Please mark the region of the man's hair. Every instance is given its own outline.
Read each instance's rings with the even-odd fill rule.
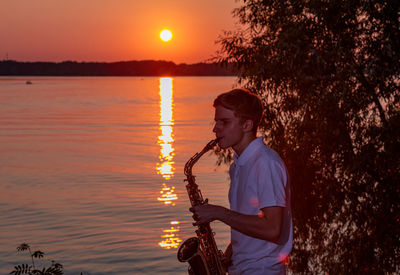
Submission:
[[[227,109],[232,110],[237,117],[243,122],[248,119],[253,121],[253,125],[252,132],[256,133],[263,114],[263,107],[262,103],[260,99],[257,95],[252,93],[248,90],[243,88],[235,89],[228,92],[220,94],[214,101],[213,105],[214,107],[221,106]]]

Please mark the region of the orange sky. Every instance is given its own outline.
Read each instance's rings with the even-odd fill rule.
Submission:
[[[234,0],[0,0],[0,60],[9,59],[20,61],[65,61],[63,60],[109,62],[127,60],[143,60],[147,59],[172,61],[176,63],[192,63],[204,61],[212,56],[219,47],[214,43],[223,30],[233,30],[237,21],[232,15],[233,8],[241,5]],[[159,32],[165,28],[170,29],[173,33],[173,39],[169,42],[160,41]]]

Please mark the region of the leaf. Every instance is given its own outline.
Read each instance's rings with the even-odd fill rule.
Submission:
[[[21,245],[17,247],[17,250],[20,251],[28,250],[30,247],[27,243],[22,243]]]
[[[33,271],[29,274],[32,275],[44,275],[43,271],[42,271],[35,269],[36,270],[31,270]]]
[[[54,263],[53,265],[55,268],[62,269],[63,268],[62,264],[58,263]]]
[[[31,270],[32,267],[27,264],[24,264],[20,265],[14,266],[14,270],[11,272],[9,273],[12,274],[18,275],[23,274],[30,274]]]
[[[40,251],[35,251],[32,255],[32,257],[39,258],[43,258],[44,256],[44,252]]]
[[[63,275],[62,267],[61,269],[57,267],[53,266],[43,270],[43,274],[46,275]]]

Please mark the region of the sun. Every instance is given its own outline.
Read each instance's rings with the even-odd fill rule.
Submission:
[[[170,30],[166,29],[165,29],[160,32],[160,36],[161,40],[165,41],[166,42],[171,40],[172,38],[172,34]]]

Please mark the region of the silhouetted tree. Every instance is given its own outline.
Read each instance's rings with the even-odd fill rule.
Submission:
[[[63,266],[59,263],[52,261],[52,263],[50,267],[44,267],[41,269],[36,268],[34,258],[40,259],[39,258],[44,258],[44,252],[38,250],[32,253],[30,247],[31,246],[26,243],[22,243],[21,245],[17,247],[17,251],[28,251],[31,258],[32,265],[24,264],[14,266],[14,270],[9,273],[9,274],[20,275],[24,274],[33,275],[63,275]]]
[[[296,1],[274,0],[243,0],[244,4],[233,12],[239,20],[241,29],[224,33],[220,39],[221,51],[216,59],[229,64],[234,64],[239,75],[239,82],[261,96],[266,108],[262,127],[268,144],[283,156],[291,175],[295,238],[290,267],[294,273],[373,274],[400,272],[400,192],[399,164],[400,156],[400,98],[399,93],[400,73],[400,1],[370,0],[310,0]]]

